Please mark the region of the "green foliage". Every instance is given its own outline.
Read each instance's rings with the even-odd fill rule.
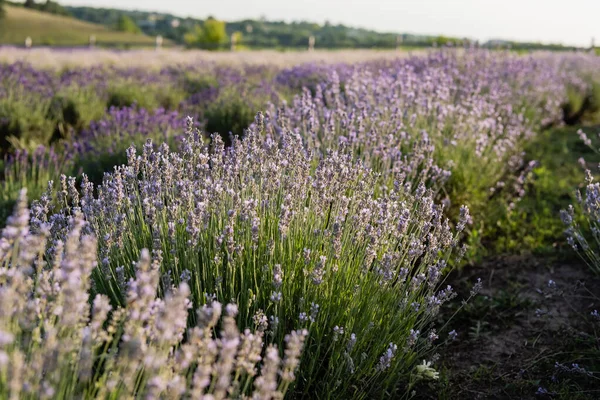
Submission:
[[[143,88],[137,86],[122,84],[117,85],[113,85],[108,91],[107,107],[115,107],[120,108],[125,107],[129,107],[135,104],[143,108],[148,108],[150,109],[155,107],[156,103],[153,98],[147,96],[144,92]]]
[[[19,101],[15,101],[10,98],[0,98],[0,132],[0,149],[5,149],[9,147],[31,150],[42,144],[43,145],[49,143],[53,135],[54,129],[54,121],[47,118],[50,105],[50,100],[27,101],[27,99]]]
[[[87,127],[91,121],[97,120],[104,116],[108,108],[114,106],[120,108],[135,105],[150,110],[160,107],[171,110],[177,109],[179,105],[185,98],[186,94],[182,88],[173,88],[166,90],[158,85],[141,86],[127,82],[118,82],[109,87],[106,96],[99,96],[94,88],[67,87],[59,91],[53,97],[47,98],[38,96],[34,93],[18,93],[14,91],[9,91],[9,96],[0,99],[0,149],[3,153],[9,149],[24,149],[31,150],[40,145],[47,145],[62,139],[73,139],[74,135]]]
[[[209,18],[204,22],[202,26],[197,25],[192,32],[185,35],[185,40],[188,45],[194,47],[198,47],[211,50],[218,50],[226,43],[228,38],[225,26],[225,22],[217,20],[213,18]]]
[[[412,326],[422,328],[428,324],[407,320],[406,315],[414,316],[413,309],[399,310],[397,293],[411,293],[407,282],[385,287],[379,280],[361,274],[368,247],[353,230],[362,204],[372,204],[371,194],[357,196],[360,187],[374,188],[375,196],[386,195],[373,177],[358,169],[347,187],[323,196],[328,202],[317,203],[319,185],[307,185],[306,197],[288,189],[298,177],[298,170],[291,170],[273,180],[260,165],[264,157],[230,159],[250,161],[224,173],[223,166],[232,165],[217,156],[225,153],[217,137],[213,144],[219,151],[203,150],[170,166],[165,160],[177,160],[165,146],[147,158],[151,143],[144,147],[142,161],[156,160],[139,171],[134,160],[129,170],[117,170],[105,187],[119,187],[126,176],[127,194],[119,198],[130,200],[115,215],[105,215],[103,211],[89,219],[110,256],[110,273],[99,277],[100,289],[111,294],[114,303],[125,302],[118,272],[125,270],[129,277],[135,277],[131,267],[142,247],[156,246],[162,253],[174,281],[193,271],[192,300],[197,307],[213,289],[221,298],[234,299],[242,308],[238,323],[251,327],[256,312],[278,317],[285,330],[273,331],[270,338],[281,346],[298,313],[309,311],[309,302],[321,303],[322,316],[311,325],[309,345],[299,373],[298,396],[338,391],[338,379],[351,397],[381,377],[372,375],[390,342],[406,343]],[[507,204],[516,198],[510,190],[491,191],[501,181],[511,188],[519,171],[507,168],[508,155],[503,158],[475,156],[475,137],[463,138],[458,146],[445,143],[454,134],[455,120],[445,126],[429,125],[436,121],[418,116],[414,128],[441,133],[432,137],[436,150],[432,157],[443,166],[454,162],[453,174],[439,193],[451,200],[449,214],[457,214],[459,204],[468,202],[475,216],[475,226],[469,226],[469,241],[475,245],[472,257],[493,252],[533,251],[546,254],[564,246],[558,211],[572,202],[572,189],[581,183],[583,173],[576,160],[582,155],[589,165],[598,165],[600,157],[585,146],[571,128],[536,132],[536,136],[519,139],[515,148],[540,163],[526,175],[527,194],[515,204]],[[207,133],[242,135],[271,94],[261,92],[257,78],[247,76],[242,87],[220,89],[216,75],[187,73],[179,77],[175,88],[154,84],[140,85],[120,79],[109,84],[107,97],[98,96],[93,89],[68,88],[48,99],[20,93],[18,98],[0,99],[0,133],[11,147],[33,149],[37,144],[65,138],[103,116],[106,106],[126,107],[134,104],[151,110],[158,107],[175,108],[185,96],[214,88],[220,95],[204,109]],[[128,161],[125,151],[132,143],[141,149],[148,138],[161,142],[166,134],[168,147],[175,149],[173,133],[157,130],[147,135],[132,135],[115,144],[122,132],[89,140],[97,151],[72,161],[52,156],[50,151],[27,156],[6,165],[0,184],[0,213],[12,207],[21,188],[26,186],[33,200],[40,197],[48,180],[58,181],[61,173],[85,172],[93,182],[99,182],[105,172]],[[495,326],[483,318],[499,309],[502,324],[512,322],[521,308],[530,308],[531,304],[510,292],[500,292],[496,297],[480,299],[465,310],[476,324],[463,330],[465,339],[478,340],[487,338]],[[191,233],[186,222],[197,214],[197,201],[182,202],[178,185],[189,177],[176,170],[176,166],[197,166],[195,174],[223,174],[234,189],[240,183],[253,182],[233,196],[210,179],[196,180],[207,184],[190,193],[195,195],[214,190],[202,206],[206,208],[197,248],[191,247]],[[585,94],[570,87],[568,94],[569,115],[596,116],[600,102],[600,85],[592,85]],[[309,285],[307,265],[317,260],[304,261],[304,249],[318,249],[332,268],[325,284],[317,288]],[[406,354],[381,386],[394,390],[420,360],[421,350]],[[340,241],[343,251],[340,257],[330,241],[330,215],[346,207],[350,197],[350,216],[336,220],[344,228]],[[253,242],[249,217],[231,212],[235,204],[250,204],[261,199],[256,228],[259,237],[273,240]],[[145,193],[141,192],[156,182],[166,185],[151,220],[144,217]],[[270,300],[275,273],[272,265],[284,266],[283,302]],[[293,151],[287,142],[272,147],[284,165],[303,153],[301,145]],[[286,201],[295,201],[289,208],[300,210],[290,223],[289,236],[280,234]],[[124,220],[125,244],[111,248],[115,216]],[[354,355],[347,355],[348,333],[360,331]],[[306,182],[313,182],[316,165],[306,160]],[[357,363],[357,375],[348,378],[347,358]],[[411,274],[416,276],[429,263],[416,262]],[[413,299],[425,306],[422,292],[399,306],[406,307]],[[333,332],[341,326],[347,330],[343,343]],[[407,253],[407,243],[397,243],[389,248]],[[243,245],[231,248],[224,235],[231,234],[231,242]],[[522,114],[536,121],[531,109],[525,109]],[[484,365],[475,375],[491,374]],[[237,142],[233,151],[247,151]],[[419,198],[408,209],[419,209]],[[98,203],[112,205],[110,197]],[[347,171],[344,165],[331,171]],[[66,216],[75,209],[64,208]],[[331,177],[323,186],[336,181]],[[186,204],[178,210],[172,205]],[[388,250],[381,246],[378,255]],[[275,182],[270,190],[266,183]]]
[[[204,22],[202,30],[203,30],[203,34],[202,41],[208,44],[222,44],[227,38],[225,27],[225,22],[216,20],[216,19],[209,18]]]
[[[217,79],[214,75],[206,74],[202,74],[200,75],[187,72],[183,74],[182,81],[182,85],[187,93],[187,94],[191,95],[202,92],[208,89],[213,88],[217,88],[219,84]]]
[[[58,182],[61,174],[73,174],[72,162],[55,153],[53,149],[42,146],[31,152],[20,152],[10,158],[6,157],[0,164],[0,227],[4,227],[7,218],[10,214],[18,198],[21,189],[26,188],[31,200],[38,199],[47,188],[49,181]]]
[[[47,0],[43,3],[36,3],[32,0],[26,0],[22,7],[35,10],[41,11],[52,14],[58,15],[69,16],[70,14],[67,9],[62,6],[56,2],[49,0]]]
[[[589,123],[595,124],[600,123],[600,81],[595,81],[591,84],[589,105],[587,117]]]
[[[592,124],[600,122],[600,83],[592,77],[588,77],[588,83],[585,88],[570,86],[567,89],[567,98],[563,106],[564,120],[566,124],[573,125],[585,123]]]
[[[162,87],[154,85],[141,86],[125,82],[112,84],[108,91],[108,99],[106,104],[107,108],[112,107],[129,107],[135,104],[140,107],[150,110],[160,107],[168,109],[175,109],[185,97],[185,93],[181,90],[174,88],[167,90]]]
[[[572,51],[579,50],[576,46],[566,46],[562,44],[556,43],[550,43],[528,42],[522,42],[506,41],[504,47],[509,47],[511,50],[521,52],[528,52],[538,50],[542,50],[558,52],[563,51]]]
[[[0,150],[5,151],[10,148],[32,150],[41,145],[47,145],[57,140],[66,138],[88,126],[91,121],[98,119],[105,113],[105,101],[98,96],[93,88],[82,89],[77,87],[63,89],[50,98],[43,98],[32,93],[24,94],[13,91],[5,98],[0,99]]]
[[[561,209],[565,209],[574,202],[575,189],[581,186],[584,176],[584,168],[578,163],[578,158],[584,158],[588,165],[598,165],[600,157],[587,147],[576,134],[577,127],[557,128],[540,133],[525,149],[529,159],[538,161],[538,166],[532,170],[532,178],[527,188],[525,196],[512,211],[504,210],[495,223],[487,225],[484,232],[484,242],[492,253],[512,252],[533,252],[537,254],[555,254],[557,249],[562,249],[561,253],[572,256],[563,234],[565,227],[558,216]]]
[[[216,133],[220,134],[226,143],[231,144],[230,135],[237,136],[242,136],[246,128],[252,123],[256,111],[245,101],[240,97],[232,95],[220,99],[220,101],[210,104],[204,115],[206,120],[206,131],[211,134]]]
[[[229,89],[222,92],[217,99],[209,104],[204,113],[205,123],[205,131],[209,134],[218,133],[228,145],[231,143],[231,136],[243,136],[245,130],[254,120],[256,113],[262,109],[270,100],[267,96],[256,89],[251,87],[245,87],[241,88]]]
[[[257,48],[307,48],[309,36],[315,36],[317,47],[330,49],[345,48],[385,48],[392,49],[398,46],[398,33],[385,33],[364,29],[326,23],[322,25],[310,22],[292,22],[256,20],[228,21],[223,41],[217,41],[218,45],[213,44],[203,44],[212,48],[218,48],[228,42],[228,38],[236,32],[243,33],[243,37],[238,39],[236,47]],[[181,18],[171,14],[142,11],[102,8],[61,6],[49,0],[46,4],[36,5],[35,9],[62,15],[73,15],[75,18],[112,28],[119,25],[119,21],[125,16],[134,24],[127,23],[129,27],[137,26],[140,31],[153,37],[160,35],[179,44],[186,44],[192,46],[203,46],[197,39],[202,35],[203,24],[207,21],[193,18]],[[462,42],[462,38],[422,35],[402,34],[402,48],[429,47],[435,43],[439,45],[450,43],[457,44]],[[502,41],[502,47],[510,46],[513,51],[524,52],[534,50],[569,51],[576,48],[557,44],[525,43]],[[493,41],[485,45],[491,48],[497,47]]]
[[[121,15],[121,16],[117,22],[116,27],[117,31],[132,33],[136,33],[136,34],[141,32],[141,30],[131,18],[125,15]]]
[[[70,13],[67,11],[68,10],[56,2],[49,0],[46,1],[46,2],[37,6],[36,9],[37,9],[44,12],[53,14],[57,15],[70,16]]]
[[[55,138],[67,138],[75,132],[78,132],[88,126],[91,121],[99,119],[105,114],[105,102],[96,92],[93,88],[88,88],[82,89],[77,87],[75,88],[68,88],[56,94],[52,99],[47,116],[48,119],[55,121],[56,126],[55,131]]]
[[[437,45],[442,46],[455,43],[456,41],[457,40],[446,36],[441,35],[431,39],[431,43]]]
[[[236,31],[231,34],[232,47],[233,45],[234,49],[236,48],[240,48],[240,46],[243,41],[243,36],[242,32],[238,31]]]
[[[50,228],[37,229],[39,221],[29,215],[26,190],[22,190],[2,238],[0,269],[2,273],[2,303],[4,312],[0,313],[0,324],[5,344],[3,348],[3,369],[0,375],[0,399],[31,399],[40,397],[42,391],[47,398],[74,399],[162,398],[168,393],[168,398],[181,398],[186,394],[195,399],[214,392],[214,398],[242,398],[283,399],[288,389],[292,389],[308,330],[296,330],[285,336],[285,347],[278,348],[264,340],[264,331],[240,332],[237,326],[235,305],[222,306],[216,302],[195,311],[190,310],[190,288],[184,281],[162,299],[158,298],[157,288],[162,277],[159,273],[157,261],[151,259],[147,249],[142,250],[135,266],[136,274],[127,290],[128,305],[118,309],[113,308],[108,297],[97,292],[93,281],[97,265],[97,240],[86,232],[86,224],[80,212],[70,219],[68,234],[64,242],[52,242],[49,238]],[[74,179],[61,179],[62,198],[77,191]],[[186,330],[187,316],[200,315],[206,321],[193,329]],[[52,206],[47,196],[30,211]],[[177,382],[177,389],[165,389],[161,382]]]

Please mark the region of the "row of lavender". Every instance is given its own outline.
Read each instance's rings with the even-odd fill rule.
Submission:
[[[26,186],[32,198],[39,197],[50,179],[57,180],[62,172],[68,175],[85,173],[96,182],[101,182],[103,173],[126,161],[125,151],[131,144],[142,145],[147,138],[172,143],[185,130],[185,116],[193,116],[203,131],[218,132],[228,138],[229,131],[239,135],[254,118],[255,112],[269,102],[290,96],[297,82],[280,76],[277,70],[268,66],[229,68],[208,63],[194,66],[178,66],[161,70],[121,69],[105,66],[72,69],[63,71],[39,70],[27,64],[0,65],[0,154],[4,157],[3,177],[0,171],[0,178],[7,182],[0,196],[0,217],[4,222],[7,208],[11,210],[21,187]]]
[[[183,117],[189,115],[199,118],[207,124],[223,129],[223,134],[227,134],[227,122],[219,119],[238,118],[237,124],[243,125],[251,122],[255,109],[259,109],[266,101],[276,101],[290,93],[293,81],[289,84],[279,76],[276,68],[247,66],[229,68],[209,63],[191,66],[176,66],[159,70],[149,70],[137,68],[121,69],[105,66],[86,68],[77,68],[59,71],[37,69],[28,64],[18,63],[0,66],[0,131],[2,135],[0,150],[3,154],[12,149],[26,148],[30,149],[37,145],[47,145],[63,139],[71,139],[89,128],[90,122],[111,119],[109,111],[113,108],[134,107],[151,113],[162,109],[182,115],[176,128],[183,128]],[[232,111],[242,115],[224,115],[217,106],[226,104],[241,95],[245,98],[244,109]],[[234,134],[242,134],[241,127],[233,127]]]
[[[489,218],[490,205],[508,207],[523,194],[528,169],[522,146],[544,125],[561,123],[568,91],[588,91],[587,76],[598,62],[582,55],[521,57],[483,52],[460,54],[441,52],[421,58],[325,68],[304,66],[280,72],[273,81],[305,89],[290,102],[274,101],[250,125],[243,138],[226,143],[216,134],[208,142],[188,118],[184,135],[169,134],[169,121],[153,137],[149,128],[178,117],[163,111],[111,110],[110,122],[93,123],[85,135],[58,149],[42,151],[7,170],[4,186],[14,189],[24,182],[56,180],[32,203],[30,216],[23,196],[0,241],[0,301],[9,306],[0,310],[0,385],[7,395],[31,397],[43,392],[48,397],[177,397],[211,394],[212,398],[264,398],[329,396],[343,398],[367,398],[405,393],[421,379],[435,379],[436,346],[459,336],[448,321],[437,321],[440,307],[456,295],[443,279],[467,250],[462,232],[478,232],[477,219]],[[94,154],[110,152],[120,155],[132,140],[132,135],[152,139],[125,152],[126,163],[104,175],[100,186],[84,174],[81,180],[60,175],[69,156],[94,162]],[[126,115],[146,118],[147,124],[132,123]],[[220,304],[227,304],[222,321]]]

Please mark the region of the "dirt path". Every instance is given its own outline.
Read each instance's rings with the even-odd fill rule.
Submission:
[[[421,398],[478,399],[528,399],[532,398],[600,399],[600,321],[590,314],[595,310],[600,311],[600,278],[594,276],[588,268],[575,260],[564,262],[520,256],[510,256],[488,260],[477,267],[469,268],[451,278],[451,284],[466,298],[472,284],[479,277],[484,283],[482,292],[460,311],[452,323],[452,328],[457,330],[459,338],[444,349],[440,359],[447,380],[419,391]],[[572,366],[573,362],[586,370],[595,372],[592,377]],[[456,310],[446,310],[445,315]]]

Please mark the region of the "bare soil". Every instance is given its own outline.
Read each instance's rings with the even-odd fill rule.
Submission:
[[[470,286],[480,277],[484,284],[480,294],[460,310],[452,323],[459,335],[458,340],[443,348],[441,356],[442,374],[444,378],[441,382],[417,389],[417,398],[478,399],[534,399],[553,398],[576,399],[600,399],[600,323],[590,314],[594,310],[600,311],[600,277],[594,275],[588,267],[577,260],[561,261],[523,256],[507,256],[490,259],[477,266],[452,275],[449,282],[464,298],[468,297]],[[570,368],[574,362],[588,371],[595,372],[592,376],[574,372],[565,372],[556,367],[557,362]],[[442,319],[456,311],[456,307],[445,310]]]

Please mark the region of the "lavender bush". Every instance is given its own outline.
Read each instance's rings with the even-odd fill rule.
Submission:
[[[54,122],[45,117],[49,112],[51,103],[49,99],[41,100],[36,96],[32,96],[27,93],[23,93],[19,90],[14,90],[5,95],[0,94],[0,153],[6,154],[8,149],[29,150],[35,149],[38,145],[45,145],[50,142],[54,132]],[[18,96],[17,102],[13,99]]]
[[[524,193],[526,178],[536,163],[525,163],[524,146],[542,126],[560,123],[568,79],[564,66],[572,59],[552,56],[518,57],[505,54],[471,51],[461,56],[448,51],[394,62],[372,63],[357,67],[331,71],[326,79],[314,89],[306,89],[289,104],[271,105],[267,113],[267,131],[275,137],[285,128],[298,132],[318,157],[332,148],[364,162],[381,174],[380,184],[389,188],[399,175],[417,187],[421,182],[438,194],[438,199],[446,202],[451,215],[458,215],[460,204],[468,204],[481,224],[472,228],[476,234],[487,224],[495,225],[503,209],[510,210]]]
[[[185,119],[176,111],[168,111],[161,108],[151,111],[134,106],[122,108],[111,107],[106,117],[98,121],[94,121],[67,147],[66,152],[75,155],[77,166],[95,182],[100,182],[104,172],[112,170],[113,166],[120,165],[126,162],[126,151],[129,146],[134,145],[141,146],[149,139],[170,144],[172,147],[176,147],[177,138],[182,135],[185,129]]]
[[[23,190],[15,210],[0,238],[0,358],[0,395],[4,398],[174,398],[207,396],[216,399],[245,397],[259,399],[282,398],[295,377],[295,373],[307,333],[303,330],[294,331],[285,336],[285,349],[282,359],[276,346],[266,344],[264,331],[239,331],[236,324],[237,306],[231,303],[225,307],[213,300],[197,310],[194,326],[186,328],[191,306],[190,287],[186,282],[162,288],[166,291],[161,299],[156,297],[161,275],[159,261],[152,258],[147,250],[142,249],[138,261],[131,267],[133,275],[124,289],[126,304],[121,307],[112,307],[109,298],[101,294],[93,296],[91,308],[89,302],[93,271],[97,268],[96,239],[84,233],[88,229],[80,213],[69,219],[65,241],[51,241],[51,250],[45,251],[50,233],[45,226],[39,226],[37,233],[30,233],[27,203]]]
[[[592,173],[589,169],[586,169],[586,181],[587,185],[583,196],[579,190],[575,192],[577,202],[575,206],[571,205],[567,210],[561,210],[560,216],[566,228],[565,233],[569,244],[595,272],[600,274],[600,183],[596,182]],[[598,152],[592,141],[582,129],[577,132],[585,145]],[[585,165],[585,160],[580,161]]]
[[[95,291],[109,295],[114,304],[127,304],[127,281],[135,275],[133,264],[142,248],[149,248],[161,271],[160,295],[166,296],[171,285],[189,284],[193,306],[200,307],[215,300],[238,304],[237,324],[266,332],[266,341],[283,348],[287,330],[308,330],[307,344],[298,372],[295,394],[338,393],[341,397],[353,394],[403,390],[415,365],[430,354],[437,334],[428,330],[441,305],[455,295],[450,287],[440,288],[451,253],[460,258],[458,234],[470,216],[464,207],[455,233],[443,215],[443,207],[433,203],[433,193],[422,185],[412,191],[410,184],[399,180],[389,191],[374,190],[377,176],[367,167],[334,150],[316,163],[299,135],[287,130],[275,138],[264,138],[262,115],[258,114],[256,127],[226,150],[219,136],[214,136],[210,149],[196,130],[189,129],[180,153],[171,152],[165,144],[157,148],[149,141],[139,155],[133,147],[128,152],[128,164],[105,176],[102,185],[96,188],[84,177],[82,193],[77,192],[74,179],[63,179],[61,191],[45,194],[33,207],[32,219],[36,232],[48,225],[52,240],[66,240],[71,218],[81,212],[91,232],[98,238],[99,266],[95,273]],[[197,324],[197,318],[190,316],[190,324]]]
[[[18,197],[19,192],[25,187],[33,198],[39,198],[47,187],[49,181],[58,181],[62,173],[73,173],[73,160],[58,153],[52,148],[48,148],[41,146],[31,153],[25,150],[20,150],[9,156],[5,156],[2,166],[2,173],[0,176],[0,226],[4,226],[4,223],[9,215]]]
[[[141,68],[118,68],[102,65],[83,68],[71,68],[60,72],[37,69],[27,63],[0,64],[0,130],[1,136],[0,151],[4,152],[17,148],[33,149],[38,145],[47,145],[60,139],[75,140],[81,133],[89,128],[90,123],[107,117],[112,106],[120,109],[135,106],[152,112],[161,108],[200,118],[198,122],[212,122],[211,133],[218,132],[226,137],[231,130],[236,134],[242,134],[256,111],[264,106],[267,101],[277,101],[280,92],[287,93],[290,89],[285,82],[275,81],[275,68],[267,66],[251,66],[226,67],[211,63],[203,62],[192,65],[176,65],[157,70]],[[236,100],[237,108],[244,111],[243,115],[231,115],[224,119],[218,112],[219,108],[227,107],[232,99]],[[240,93],[245,93],[247,98],[245,102],[240,101]],[[237,93],[236,97],[228,94]]]

